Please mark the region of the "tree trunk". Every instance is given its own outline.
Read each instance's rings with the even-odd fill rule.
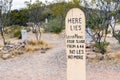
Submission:
[[[6,45],[6,43],[3,31],[1,28],[1,35],[3,40],[3,44]]]

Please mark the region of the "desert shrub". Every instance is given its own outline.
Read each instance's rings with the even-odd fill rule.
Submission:
[[[12,25],[14,26],[9,26],[5,27],[4,32],[6,34],[12,33],[16,31],[17,30],[21,30],[22,28],[22,26]]]
[[[43,45],[49,44],[43,40],[38,40],[38,44]]]
[[[32,45],[37,45],[38,41],[33,39],[29,41],[29,44]]]
[[[22,26],[14,25],[6,27],[5,26],[5,31],[4,32],[7,36],[11,38],[16,37],[20,38],[21,36],[21,30],[26,30],[28,33],[30,30],[30,28]]]
[[[46,41],[42,40],[37,40],[33,39],[29,41],[29,44],[32,45],[47,45],[48,43]]]
[[[116,54],[116,57],[120,59],[120,52]]]
[[[33,51],[42,49],[46,49],[46,50],[51,48],[52,46],[45,41],[43,40],[35,40],[33,39],[29,41],[27,47],[26,45],[25,50],[26,52]]]
[[[46,32],[50,32],[59,33],[63,30],[63,25],[61,24],[61,20],[58,18],[53,18],[55,19],[50,19],[50,20],[46,25],[44,28]]]
[[[97,52],[104,54],[106,51],[106,49],[109,44],[109,42],[99,42],[101,43],[97,43],[93,46],[95,47]]]
[[[15,25],[13,25],[8,28],[11,30],[19,30],[23,29],[23,26]]]
[[[40,48],[40,46],[36,45],[27,45],[25,48],[25,50],[26,52],[39,50]]]

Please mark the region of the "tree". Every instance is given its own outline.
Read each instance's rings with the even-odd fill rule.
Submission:
[[[112,19],[115,21],[110,20],[112,21],[110,25],[110,26],[112,29],[113,36],[117,41],[118,39],[119,45],[120,43],[120,31],[117,32],[115,31],[116,23],[119,23],[120,17],[120,1],[118,0],[114,0],[114,8],[112,12],[111,11],[112,17]],[[111,6],[112,6],[112,5],[111,4]]]
[[[100,53],[104,54],[106,51],[106,49],[105,49],[108,44],[107,42],[106,44],[106,39],[108,32],[109,26],[110,28],[110,25],[113,30],[113,34],[114,36],[114,31],[116,22],[117,20],[117,15],[119,10],[118,6],[119,8],[120,4],[119,6],[120,2],[119,0],[91,0],[91,2],[86,2],[88,1],[84,0],[85,9],[84,12],[85,10],[87,25],[86,23],[87,28],[90,28],[92,31],[92,33],[89,33],[89,32],[87,29],[88,34],[90,35],[95,42],[96,43],[96,47],[98,48]],[[115,22],[112,23],[112,22],[112,16],[115,20]],[[112,24],[111,26],[111,22]]]
[[[53,21],[56,17],[56,20],[59,18],[58,22],[61,24],[59,26],[62,28],[60,29],[64,29],[65,23],[64,25],[65,19],[65,17],[67,13],[71,8],[75,8],[75,7],[79,8],[83,8],[80,6],[80,0],[74,0],[67,2],[64,1],[66,0],[54,0],[56,1],[51,3],[48,5],[48,9],[52,12],[50,12],[52,16],[51,15],[52,19],[49,19],[52,20],[53,19]],[[57,25],[56,24],[56,26],[57,26]]]
[[[4,35],[4,27],[8,25],[10,21],[9,19],[9,15],[11,8],[12,4],[12,0],[0,0],[0,30],[3,41],[3,42],[5,46],[6,42]]]
[[[10,14],[10,18],[11,22],[10,20],[10,25],[15,25],[26,26],[28,24],[26,24],[28,21],[28,16],[29,18],[28,14],[28,10],[26,9],[22,9],[20,10],[12,10]]]
[[[60,20],[58,21],[62,24],[60,24],[61,29],[65,27],[62,26],[64,26],[64,22],[66,14],[66,2],[57,2],[55,3],[51,3],[49,7],[49,9],[52,13],[52,17],[55,18],[59,18]]]
[[[44,6],[45,6],[41,1],[37,0],[36,1],[36,2],[32,4],[30,3],[32,2],[25,2],[25,4],[26,4],[29,11],[29,22],[33,23],[34,25],[33,24],[34,31],[37,39],[38,41],[41,37],[41,33],[40,28],[42,24],[42,22],[44,19],[44,8],[45,10]]]

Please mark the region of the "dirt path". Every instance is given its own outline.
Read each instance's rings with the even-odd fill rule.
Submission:
[[[15,58],[4,61],[0,61],[0,80],[57,80],[55,79],[60,80],[66,80],[66,64],[65,51],[65,47],[63,47],[64,45],[64,40],[60,39],[59,40],[55,38],[52,38],[56,36],[49,34],[50,35],[45,34],[44,33],[43,38],[50,42],[50,43],[54,45],[53,46],[54,48],[50,50],[45,53],[40,53],[40,51],[33,52],[30,54],[25,54]]]

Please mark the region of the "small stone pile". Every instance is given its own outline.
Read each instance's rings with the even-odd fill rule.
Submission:
[[[26,47],[26,42],[19,42],[15,44],[6,45],[0,48],[0,58],[5,60],[9,58],[14,57],[16,56],[24,53],[25,45]]]

